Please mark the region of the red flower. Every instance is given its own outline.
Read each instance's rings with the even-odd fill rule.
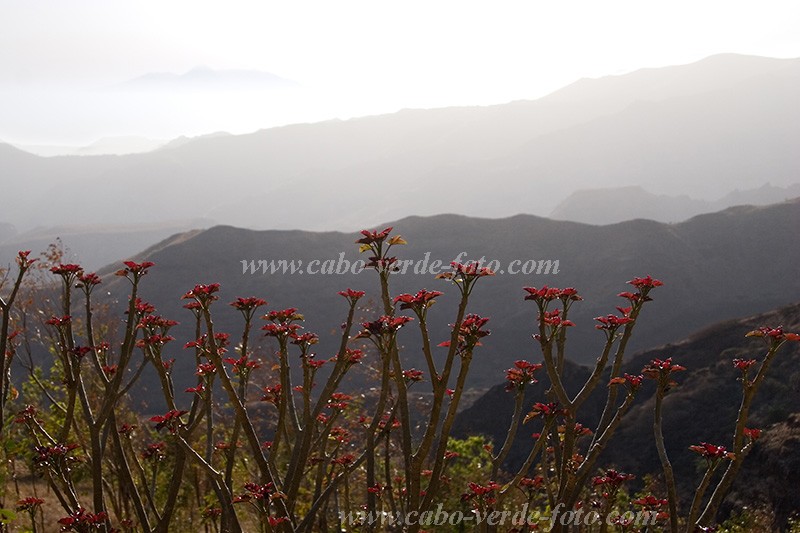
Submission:
[[[754,359],[747,360],[743,359],[733,359],[733,363],[735,367],[743,372],[745,372],[752,366],[758,362]]]
[[[162,441],[162,442],[153,443],[149,444],[141,454],[143,459],[147,460],[160,461],[166,458],[166,443]]]
[[[156,423],[156,429],[159,430],[165,427],[168,427],[171,433],[175,433],[180,425],[183,425],[179,418],[189,411],[181,410],[171,410],[163,415],[151,416],[150,421]]]
[[[123,276],[127,277],[129,274],[133,274],[135,280],[148,273],[148,269],[154,265],[154,263],[149,261],[145,261],[141,263],[137,263],[133,261],[126,261],[122,264],[127,268],[119,270],[115,273],[118,276]]]
[[[603,317],[596,317],[593,319],[601,323],[595,326],[596,329],[605,330],[613,333],[621,326],[633,322],[633,319],[627,316],[620,317],[615,315],[610,314]]]
[[[564,320],[561,316],[561,309],[556,309],[552,311],[546,311],[540,316],[540,320],[542,320],[545,324],[550,326],[554,328],[565,327],[570,327],[575,325],[572,321],[568,320]]]
[[[251,360],[245,355],[237,359],[231,357],[223,359],[225,362],[233,366],[233,372],[247,375],[251,370],[261,367],[261,361]]]
[[[140,273],[145,271],[156,264],[150,261],[146,261],[138,263],[131,261],[126,261],[122,263],[132,272],[136,273]]]
[[[15,423],[25,423],[36,420],[37,410],[35,406],[31,405],[26,405],[17,415],[14,420]]]
[[[62,327],[70,324],[71,320],[71,315],[65,315],[61,317],[53,316],[45,322],[48,325],[53,325],[57,327]]]
[[[690,450],[700,455],[708,460],[716,460],[722,458],[735,459],[735,454],[727,451],[725,446],[718,446],[703,442],[699,445],[694,445],[689,447]]]
[[[298,313],[296,308],[288,308],[280,311],[274,310],[269,312],[261,318],[278,323],[284,323],[304,320],[304,316],[302,314]]]
[[[543,477],[538,475],[533,478],[524,477],[520,480],[519,485],[523,487],[535,489],[539,488],[543,485],[544,481]]]
[[[354,241],[358,244],[369,245],[382,243],[393,229],[393,227],[388,227],[383,230],[379,232],[378,231],[374,231],[362,230],[360,233],[364,236],[356,241]]]
[[[30,265],[35,262],[39,259],[28,259],[28,257],[31,252],[29,249],[25,251],[18,251],[18,256],[17,254],[16,260],[17,264],[21,270],[27,270],[30,266]]]
[[[660,280],[654,279],[649,275],[643,278],[635,277],[631,280],[627,282],[635,287],[640,290],[653,288],[658,287],[664,285]]]
[[[171,341],[175,338],[169,335],[154,334],[140,339],[136,343],[136,347],[142,348],[148,346],[162,346]]]
[[[155,307],[151,304],[142,300],[141,298],[136,298],[134,306],[135,312],[140,315],[144,315],[152,313],[155,311]]]
[[[396,317],[384,315],[371,322],[365,322],[361,324],[364,329],[358,334],[356,338],[379,337],[385,335],[393,335],[408,322],[413,320],[413,318],[405,316]]]
[[[344,393],[336,392],[331,395],[331,396],[327,403],[327,407],[331,409],[340,411],[346,409],[349,404],[348,402],[352,400],[352,396]]]
[[[347,364],[352,365],[358,363],[362,359],[364,354],[362,350],[355,349],[351,349],[347,348],[345,354],[345,360]],[[338,354],[330,359],[332,362],[336,362],[340,359]]]
[[[800,334],[784,332],[783,327],[779,326],[776,328],[772,328],[764,326],[756,330],[751,331],[746,334],[747,337],[762,337],[766,340],[775,343],[780,343],[784,341],[800,341]]]
[[[264,387],[263,390],[265,394],[261,400],[271,403],[277,406],[280,402],[281,396],[281,390],[282,388],[280,384],[275,384],[277,385]]]
[[[548,403],[536,402],[533,406],[530,412],[525,416],[524,422],[526,422],[533,418],[541,416],[548,417],[555,416],[563,413],[564,409],[559,409],[558,404],[552,402]]]
[[[490,319],[476,314],[469,314],[464,319],[459,328],[457,337],[458,339],[457,352],[463,355],[469,353],[476,347],[481,345],[480,339],[486,336],[490,335],[490,331],[482,329]],[[445,341],[437,345],[441,347],[450,347],[450,341]]]
[[[631,503],[635,505],[639,505],[650,508],[656,507],[655,508],[664,506],[668,505],[668,499],[659,499],[652,495],[647,495],[647,496],[631,501]]]
[[[23,499],[18,500],[16,506],[17,512],[26,511],[33,513],[46,501],[40,498],[34,497],[28,497]]]
[[[451,264],[452,271],[442,273],[436,276],[437,279],[462,280],[467,283],[479,278],[489,276],[494,276],[495,274],[489,267],[481,267],[479,262],[475,261],[464,264],[454,261]]]
[[[254,297],[249,297],[245,298],[239,297],[234,301],[229,304],[240,311],[250,311],[267,304],[266,300],[260,298]]]
[[[423,380],[424,372],[420,370],[415,369],[411,369],[405,370],[401,373],[407,382],[418,382]]]
[[[216,367],[214,363],[200,363],[197,367],[196,373],[195,374],[199,376],[206,376],[211,375],[216,373]]]
[[[101,283],[100,277],[95,273],[90,273],[86,274],[81,272],[78,276],[79,285],[78,283],[77,288],[83,288],[90,289],[92,287]]]
[[[508,383],[506,385],[506,391],[510,391],[514,389],[523,389],[528,384],[532,384],[538,382],[534,375],[535,372],[542,368],[542,364],[536,364],[523,360],[519,360],[515,362],[514,367],[506,370],[506,379]]]
[[[71,513],[66,517],[59,519],[58,523],[62,525],[62,531],[85,531],[90,528],[93,529],[101,527],[106,521],[108,517],[105,512],[100,512],[96,514],[90,513],[81,507],[78,510]]]
[[[355,306],[357,301],[365,295],[365,291],[359,291],[348,288],[346,291],[341,291],[337,293],[347,299],[351,306]]]
[[[415,312],[418,316],[424,315],[426,310],[435,303],[435,298],[444,294],[439,291],[429,291],[423,288],[414,295],[408,294],[402,294],[394,298],[394,304],[401,303],[400,310],[405,310],[410,309]]]
[[[50,268],[51,272],[57,275],[61,275],[63,277],[70,277],[75,276],[82,272],[83,268],[77,264],[59,264]]]
[[[610,380],[609,386],[619,384],[625,385],[629,388],[633,390],[638,389],[641,384],[643,380],[643,375],[638,375],[634,376],[626,373],[622,377],[618,376]]]
[[[124,424],[119,428],[118,432],[119,434],[127,437],[131,437],[133,433],[133,432],[138,426],[136,425],[128,424]]]
[[[208,285],[202,284],[197,285],[182,296],[182,299],[193,299],[200,303],[202,306],[206,306],[211,302],[219,298],[214,294],[220,290],[220,283],[213,283]]]
[[[355,456],[351,454],[346,454],[331,460],[331,464],[343,466],[347,466],[351,464],[355,461]]]
[[[601,476],[597,476],[593,478],[593,483],[595,486],[600,485],[610,485],[613,487],[619,487],[623,482],[635,479],[634,475],[619,472],[613,469],[608,469],[605,474]]]
[[[643,368],[642,372],[645,377],[652,379],[662,379],[668,377],[672,372],[683,371],[687,369],[685,367],[672,363],[672,358],[665,359],[667,360],[654,359],[647,365]]]
[[[762,431],[761,429],[749,428],[744,428],[743,431],[744,436],[749,438],[750,440],[754,441],[758,439],[761,435]]]
[[[529,293],[525,298],[525,300],[531,300],[539,302],[547,302],[560,298],[561,290],[557,288],[549,288],[548,286],[544,286],[538,290],[536,287],[525,287],[522,289]]]

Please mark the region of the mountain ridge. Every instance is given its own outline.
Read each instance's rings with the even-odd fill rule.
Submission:
[[[31,225],[71,219],[77,223],[116,221],[132,223],[156,219],[169,211],[172,218],[191,218],[197,206],[203,206],[204,215],[223,223],[256,228],[350,229],[412,214],[425,215],[454,210],[467,215],[496,217],[516,211],[544,215],[575,190],[602,183],[606,186],[639,185],[661,194],[691,191],[699,198],[770,182],[780,187],[798,182],[799,160],[790,140],[800,135],[800,111],[793,96],[800,83],[800,61],[746,58],[747,68],[734,69],[737,58],[722,61],[727,76],[717,76],[716,92],[697,94],[691,74],[721,62],[711,57],[706,63],[658,69],[660,93],[638,104],[637,73],[601,82],[614,88],[623,85],[615,101],[573,88],[574,96],[559,98],[557,92],[536,100],[484,107],[411,110],[387,115],[274,128],[243,135],[198,139],[167,150],[124,156],[29,158],[14,158],[0,150],[0,167],[17,178],[7,192],[48,206],[36,214],[12,204],[5,220],[23,229]],[[353,201],[368,193],[370,185],[393,190],[392,204]],[[93,210],[76,211],[66,207],[79,201],[80,190],[93,189],[100,200]],[[325,185],[331,193],[326,199],[308,193]],[[302,224],[285,224],[302,208]],[[223,177],[232,178],[233,187],[217,187]],[[165,197],[182,198],[168,206]],[[269,206],[271,217],[263,216],[263,206]]]

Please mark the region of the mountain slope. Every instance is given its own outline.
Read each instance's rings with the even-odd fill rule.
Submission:
[[[500,376],[497,371],[535,350],[530,338],[536,307],[523,300],[523,286],[576,286],[586,300],[575,305],[573,319],[578,325],[570,343],[570,353],[581,363],[593,361],[601,336],[593,328],[593,317],[609,313],[621,302],[616,293],[626,289],[625,281],[637,275],[653,274],[667,285],[658,290],[641,320],[631,347],[639,349],[683,337],[703,325],[800,301],[800,279],[797,275],[800,253],[797,229],[800,225],[800,200],[762,208],[740,207],[670,225],[641,220],[599,227],[526,216],[492,220],[446,215],[427,218],[412,217],[395,222],[396,231],[410,242],[397,252],[401,259],[423,260],[426,254],[447,264],[464,251],[463,259],[496,259],[504,270],[512,260],[558,260],[558,274],[500,275],[481,281],[473,293],[472,311],[491,317],[491,335],[474,359],[471,386],[492,386]],[[320,354],[331,355],[336,348],[336,333],[346,307],[336,292],[348,288],[367,290],[374,303],[378,296],[378,281],[373,271],[339,275],[278,274],[242,272],[251,260],[337,261],[341,253],[349,261],[357,260],[356,234],[331,232],[255,231],[219,226],[168,242],[139,257],[157,264],[142,286],[142,297],[152,301],[165,316],[185,321],[189,319],[179,297],[196,283],[222,283],[221,302],[232,301],[235,297],[252,295],[267,298],[271,308],[297,307],[307,316],[306,328],[321,335]],[[453,320],[456,291],[443,280],[410,272],[392,277],[393,295],[425,288],[445,291],[429,319],[434,342],[447,339],[447,324]],[[408,365],[421,367],[423,363],[415,328],[404,328],[401,337]],[[239,327],[238,314],[220,304],[216,321],[219,330],[235,333]],[[110,278],[104,288],[123,302],[127,283]],[[361,317],[372,318],[375,310],[364,310]],[[178,329],[183,340],[192,332]]]

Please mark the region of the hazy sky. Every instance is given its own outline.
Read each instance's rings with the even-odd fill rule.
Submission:
[[[623,1],[497,2],[441,1],[310,1],[252,2],[60,0],[46,1],[0,0],[0,140],[19,143],[87,143],[107,135],[138,135],[159,138],[201,134],[219,130],[242,133],[281,124],[396,111],[401,108],[503,103],[509,100],[538,97],[580,78],[622,73],[639,68],[688,63],[713,54],[729,52],[780,57],[800,57],[800,1]],[[199,65],[217,69],[265,70],[301,84],[290,90],[144,92],[111,88],[125,81],[152,72],[183,73]]]

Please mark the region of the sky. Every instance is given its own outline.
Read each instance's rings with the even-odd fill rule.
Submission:
[[[0,0],[0,140],[17,144],[86,145],[102,137],[128,135],[162,139],[224,131],[239,134],[279,125],[394,112],[404,108],[427,108],[457,105],[488,105],[539,97],[581,78],[620,74],[641,68],[690,63],[721,52],[781,57],[800,57],[800,2],[792,1],[567,1],[381,1],[207,1]],[[184,73],[199,66],[217,70],[239,69],[268,72],[297,83],[290,87],[270,88],[258,85],[233,88],[189,85],[143,89],[125,83],[148,73]]]

